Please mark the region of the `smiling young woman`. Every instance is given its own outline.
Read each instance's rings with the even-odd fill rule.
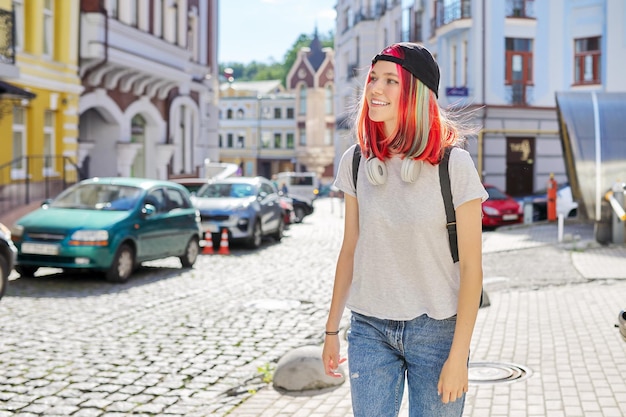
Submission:
[[[352,312],[348,343],[349,371],[354,417],[378,416],[397,416],[406,381],[408,385],[410,416],[461,417],[468,385],[469,348],[480,300],[482,285],[481,204],[487,196],[469,153],[460,147],[463,141],[459,126],[448,119],[438,104],[439,68],[429,51],[420,45],[412,43],[397,43],[386,48],[373,58],[355,122],[355,132],[358,142],[342,155],[334,185],[345,194],[345,221],[343,242],[338,257],[322,357],[327,376],[338,376],[337,368],[347,359],[340,356],[339,323],[346,307]],[[450,183],[455,209],[459,258],[457,263],[451,256],[438,166],[448,147]],[[352,157],[358,145],[364,156],[355,168],[365,173],[354,183]]]

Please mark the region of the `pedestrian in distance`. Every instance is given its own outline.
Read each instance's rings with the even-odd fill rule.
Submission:
[[[410,417],[458,417],[462,415],[468,384],[469,351],[482,291],[482,240],[481,203],[488,197],[470,155],[463,147],[466,126],[440,107],[437,101],[440,74],[438,65],[427,49],[415,43],[398,43],[388,46],[372,59],[354,123],[357,142],[342,155],[334,183],[345,195],[344,235],[336,266],[332,298],[328,315],[322,358],[326,375],[339,377],[338,366],[348,360],[353,412],[355,417],[382,417],[398,415],[406,382],[408,390]],[[458,262],[451,256],[453,252],[446,222],[446,215],[438,165],[446,156],[456,222]],[[347,358],[340,356],[339,326],[345,307],[351,311]],[[353,156],[356,145],[360,147],[363,156],[358,163],[357,181],[353,175]]]

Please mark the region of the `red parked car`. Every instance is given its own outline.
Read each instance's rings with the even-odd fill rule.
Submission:
[[[493,185],[483,184],[489,195],[488,199],[482,203],[482,210],[483,214],[482,223],[483,227],[488,228],[493,228],[505,225],[517,224],[523,222],[523,207],[513,198]]]

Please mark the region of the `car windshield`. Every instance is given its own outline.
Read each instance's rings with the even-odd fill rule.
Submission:
[[[87,184],[80,184],[70,188],[64,192],[51,203],[50,207],[61,208],[96,210],[128,211],[136,207],[142,194],[142,189],[137,187],[108,184],[91,183]]]
[[[249,184],[212,183],[204,186],[197,193],[197,197],[212,198],[222,198],[226,197],[237,198],[244,198],[254,196],[254,187]]]
[[[486,187],[486,191],[487,191],[489,196],[489,200],[507,200],[508,196],[498,189],[494,187]]]

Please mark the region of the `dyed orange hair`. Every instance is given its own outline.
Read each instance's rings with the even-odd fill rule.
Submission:
[[[374,122],[369,117],[369,105],[365,96],[367,88],[364,88],[355,126],[357,138],[365,156],[369,158],[372,154],[382,161],[394,154],[398,154],[418,160],[425,160],[436,166],[440,161],[445,148],[456,144],[461,141],[459,130],[455,124],[445,116],[444,111],[439,107],[435,93],[400,65],[396,64],[401,92],[400,96],[398,122],[393,132],[387,138],[384,133],[384,122]],[[392,45],[380,53],[404,59],[404,51],[398,45]],[[372,64],[367,74],[366,85],[371,81]]]

